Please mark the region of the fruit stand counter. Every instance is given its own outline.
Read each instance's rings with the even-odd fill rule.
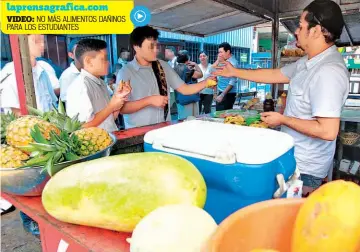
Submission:
[[[130,153],[137,152],[143,152],[144,148],[143,147],[144,140],[144,136],[147,132],[151,130],[156,129],[167,126],[172,124],[177,123],[177,121],[173,121],[171,122],[166,122],[154,125],[147,126],[143,127],[120,131],[114,132],[115,135],[118,141],[117,142],[113,147],[112,150],[111,155]]]
[[[125,241],[131,234],[111,231],[103,229],[76,225],[61,222],[50,216],[45,210],[41,202],[41,197],[27,197],[17,196],[1,193],[2,197],[6,199],[21,211],[25,213],[33,219],[39,224],[42,248],[43,252],[86,252],[90,251],[97,252],[129,252],[129,244]],[[112,150],[112,154],[139,152],[143,151],[143,137],[148,131],[166,126],[177,122],[168,122],[150,126],[115,132],[117,141]]]
[[[47,214],[41,203],[41,197],[27,197],[15,196],[2,193],[2,197],[10,202],[17,208],[25,213],[33,219],[39,224],[42,248],[42,252],[86,252],[90,251],[97,252],[129,252],[129,244],[125,241],[131,234],[117,232],[103,229],[69,224],[59,221]]]

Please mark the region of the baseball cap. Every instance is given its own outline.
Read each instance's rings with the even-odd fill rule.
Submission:
[[[333,1],[329,0],[315,0],[308,5],[304,10],[309,12],[309,15],[312,15],[312,21],[320,25],[335,36],[335,38],[340,38],[345,23],[344,20],[341,9],[339,5]]]

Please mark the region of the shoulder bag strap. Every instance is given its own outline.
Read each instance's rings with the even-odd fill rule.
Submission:
[[[159,61],[158,60],[152,62],[152,68],[156,77],[160,95],[168,97],[167,82],[166,83],[165,73]],[[169,107],[167,103],[164,108],[164,119],[166,122],[167,114],[168,116]]]

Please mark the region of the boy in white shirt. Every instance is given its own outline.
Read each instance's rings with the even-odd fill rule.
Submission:
[[[119,85],[111,99],[109,96],[106,83],[99,77],[108,75],[108,69],[109,65],[107,51],[107,44],[105,41],[96,39],[83,39],[78,42],[75,53],[75,57],[80,63],[82,67],[80,74],[71,84],[67,91],[66,110],[68,115],[72,117],[78,114],[79,116],[79,120],[85,122],[84,127],[100,127],[110,132],[117,131],[118,129],[115,123],[115,118],[117,118],[122,107],[130,91],[127,85]]]
[[[32,66],[33,77],[37,108],[42,111],[46,112],[52,109],[52,105],[57,103],[57,98],[55,94],[49,77],[45,69],[38,64],[37,63],[36,58],[41,56],[44,51],[44,35],[28,35],[29,52],[30,56],[30,62]],[[10,62],[4,66],[0,74],[1,78],[0,93],[1,108],[5,113],[10,112],[20,115],[20,105],[18,93],[17,83],[15,75],[15,71],[14,62]],[[20,214],[23,224],[25,230],[37,236],[39,236],[38,224],[21,211]],[[1,205],[5,205],[9,206],[5,200],[1,199]]]
[[[80,63],[75,57],[75,52],[78,41],[77,40],[73,40],[70,44],[68,48],[69,52],[68,53],[69,57],[73,60],[70,64],[70,65],[61,75],[59,80],[60,84],[60,100],[66,104],[67,96],[67,91],[70,85],[76,78],[80,73],[81,68],[81,64]]]
[[[52,105],[57,103],[58,100],[55,94],[49,77],[47,73],[44,68],[37,64],[36,58],[41,56],[44,51],[44,35],[28,35],[28,39],[30,59],[31,65],[32,65],[33,77],[35,91],[37,107],[40,111],[46,112],[52,109]],[[14,62],[9,62],[11,63],[6,64],[2,70],[0,75],[1,77],[0,93],[1,107],[6,113],[11,111],[19,115],[20,113],[20,104],[18,94],[17,83],[15,75],[15,71]]]

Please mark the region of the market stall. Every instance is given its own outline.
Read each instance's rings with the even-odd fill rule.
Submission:
[[[205,127],[221,129],[229,133],[228,140],[242,130],[241,136],[247,135],[245,143],[231,142],[234,146],[240,147],[243,152],[248,154],[246,162],[235,158],[225,151],[224,155],[214,156],[215,149],[213,143],[205,142],[201,145],[200,152],[194,153],[195,147],[184,140],[206,133],[211,133],[211,128],[205,132],[197,131],[188,136],[172,134],[165,140],[155,133],[150,137],[149,132],[170,132],[175,123],[164,123],[157,125],[123,131],[113,132],[116,139],[112,148],[112,154],[120,154],[147,151],[178,153],[175,151],[183,151],[180,155],[198,166],[206,180],[212,182],[207,184],[211,201],[201,203],[208,211],[212,211],[213,218],[219,223],[224,220],[238,209],[260,201],[269,200],[274,197],[281,197],[284,192],[284,185],[293,174],[295,169],[293,153],[293,143],[287,141],[286,137],[281,133],[269,129],[259,121],[257,112],[253,115],[235,111],[224,116],[222,120],[204,119],[194,121],[203,123]],[[196,1],[177,1],[169,3],[169,1],[145,1],[136,3],[146,5],[152,10],[154,17],[152,22],[153,26],[173,31],[201,35],[210,35],[217,32],[252,25],[270,20],[273,20],[273,55],[277,55],[277,30],[282,17],[289,15],[298,15],[298,11],[304,6],[297,6],[294,13],[293,2],[277,1],[236,1],[218,0],[210,1],[196,0]],[[130,232],[116,232],[94,227],[87,227],[65,223],[50,216],[44,208],[41,197],[24,197],[1,193],[4,197],[39,223],[43,251],[114,251],[125,252],[129,251],[129,245],[125,239],[130,237]],[[12,49],[22,114],[28,114],[26,104],[35,106],[32,78],[28,55],[26,37],[22,36],[11,35]],[[246,163],[247,174],[242,172],[222,174],[204,171],[205,168],[219,161],[223,167],[228,168],[230,164],[235,166]],[[278,169],[264,175],[259,173],[252,177],[254,170],[270,162],[269,167]],[[344,11],[359,10],[360,1],[345,2],[341,4]],[[343,119],[358,121],[358,113],[352,114],[345,109]],[[214,196],[225,199],[221,204],[231,206],[218,212],[219,204]],[[261,162],[254,159],[255,154],[250,155],[249,150],[260,149]],[[239,205],[233,199],[237,193],[244,198],[244,204]],[[286,139],[279,144],[279,149],[271,146],[270,140],[275,141],[282,138]],[[191,132],[186,123],[178,127],[181,132]],[[169,15],[182,16],[183,24],[168,17]],[[350,42],[355,45],[354,36],[351,36],[351,29],[346,29]],[[209,160],[204,166],[198,155],[206,156]],[[261,146],[252,145],[252,140],[249,136],[253,136],[257,143],[261,142]],[[253,178],[264,187],[259,187],[252,184]],[[187,193],[192,194],[200,188],[194,187]],[[163,151],[162,147],[172,147],[172,151]],[[273,68],[277,66],[277,60],[274,56]],[[256,105],[257,101],[252,100],[250,107]],[[234,128],[238,125],[245,125],[253,127],[242,127]],[[194,3],[200,4],[201,8],[195,8]],[[289,248],[289,242],[281,248]],[[200,34],[203,30],[207,30],[207,34]],[[293,211],[293,219],[298,209]],[[204,25],[213,29],[204,29]],[[213,115],[218,119],[221,115]],[[144,142],[144,136],[148,133],[147,137]],[[358,231],[355,226],[354,233]],[[160,193],[166,193],[165,189]],[[267,155],[268,152],[274,156]]]

